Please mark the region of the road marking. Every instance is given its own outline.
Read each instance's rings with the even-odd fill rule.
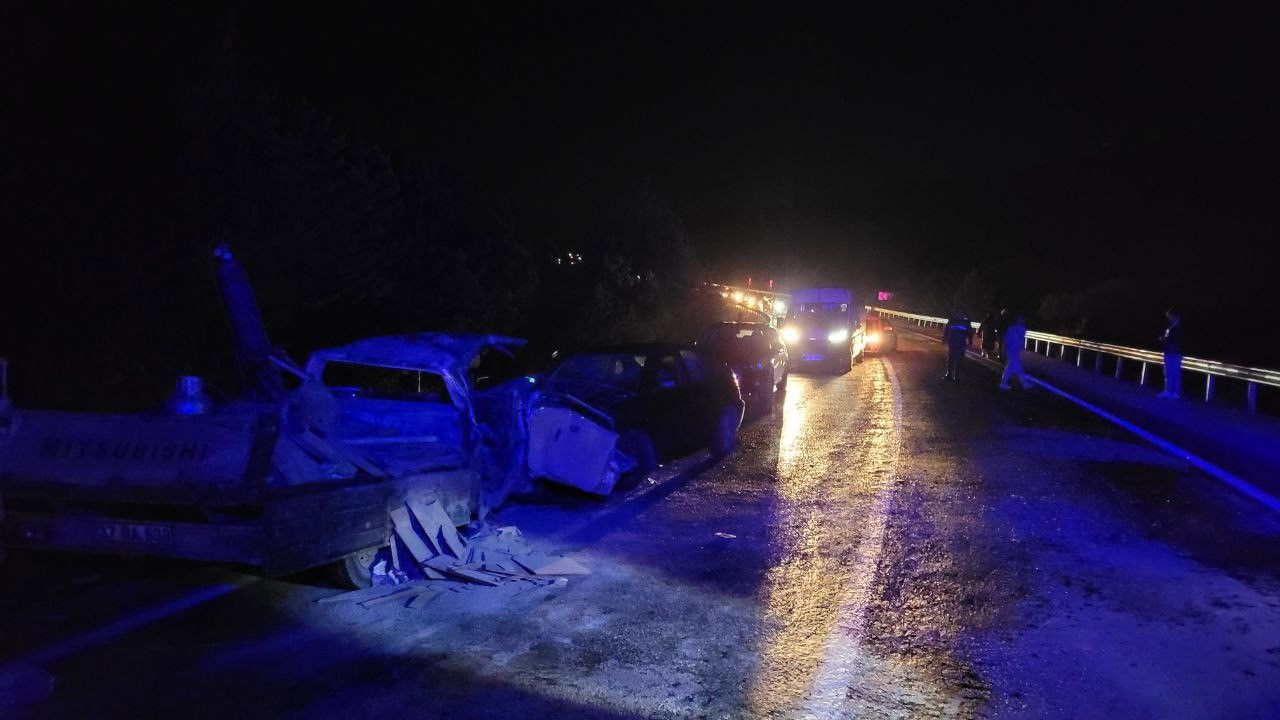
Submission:
[[[888,501],[897,477],[898,463],[902,442],[902,390],[890,359],[882,357],[882,363],[892,389],[893,405],[893,435],[882,458],[882,484],[870,509],[869,533],[858,543],[857,554],[859,562],[868,567],[868,572],[855,573],[837,614],[837,618],[828,637],[825,650],[804,705],[805,718],[833,718],[846,716],[844,707],[849,689],[866,670],[868,664],[862,641],[871,600],[872,588],[883,550],[884,534],[887,523]]]
[[[1196,468],[1274,511],[1280,512],[1280,498],[1271,495],[1240,477],[1218,466],[1182,447],[1162,438],[1087,401],[1063,390],[1041,379],[1028,375],[1033,384],[1041,386],[1052,393],[1075,404],[1150,443],[1160,449],[1183,460]],[[970,352],[972,358],[996,370],[1003,367],[997,362]],[[914,331],[908,331],[936,342],[937,338]]]

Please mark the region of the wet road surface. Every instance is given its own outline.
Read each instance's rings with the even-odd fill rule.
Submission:
[[[7,564],[0,587],[0,692],[11,699],[0,715],[40,717],[410,717],[780,718],[867,717],[1280,717],[1280,517],[1045,393],[996,393],[994,373],[970,364],[959,383],[945,383],[938,346],[904,336],[899,353],[867,360],[842,377],[793,376],[784,402],[743,429],[739,450],[699,473],[669,473],[605,502],[552,491],[499,512],[496,523],[517,525],[537,546],[570,554],[594,571],[561,587],[443,592],[422,608],[313,603],[335,591],[314,577],[262,580],[229,570],[176,563],[20,557]]]

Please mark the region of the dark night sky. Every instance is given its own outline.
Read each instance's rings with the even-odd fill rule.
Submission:
[[[450,158],[514,207],[529,232],[573,238],[592,208],[643,178],[669,197],[715,274],[818,278],[821,268],[855,268],[865,282],[891,285],[912,274],[953,282],[975,265],[1006,276],[1006,291],[1019,301],[1120,276],[1158,276],[1177,301],[1215,313],[1240,304],[1280,309],[1257,289],[1272,270],[1239,259],[1274,241],[1277,180],[1271,19],[1209,8],[1180,10],[1057,3],[1044,10],[852,10],[841,4],[806,8],[619,4],[489,4],[467,11],[406,4],[362,9],[319,9],[311,4],[172,7],[147,11],[18,3],[5,11],[12,126],[26,137],[18,159],[85,152],[84,186],[110,183],[118,172],[162,186],[172,163],[162,149],[182,133],[177,103],[185,79],[232,26],[238,61],[262,84],[283,95],[305,97],[336,117],[343,126],[399,157]]]

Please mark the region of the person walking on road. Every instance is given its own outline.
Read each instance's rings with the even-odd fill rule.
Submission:
[[[987,358],[993,358],[995,354],[996,343],[998,338],[997,321],[997,315],[993,309],[989,309],[980,324],[978,332],[981,342],[981,356]]]
[[[973,333],[972,325],[962,309],[957,308],[944,331],[943,340],[948,350],[947,371],[944,379],[952,381],[958,380],[958,371],[965,354],[966,348],[971,344]]]
[[[1016,375],[1023,390],[1030,388],[1029,378],[1023,370],[1020,357],[1024,346],[1026,330],[1024,315],[1015,314],[1011,323],[1002,333],[1005,349],[1005,366],[1000,380],[999,389],[1004,390],[1011,390],[1009,380]]]
[[[1163,349],[1165,389],[1157,397],[1172,399],[1179,399],[1181,392],[1181,368],[1183,356],[1183,337],[1180,313],[1171,307],[1166,313],[1169,324],[1159,339]]]

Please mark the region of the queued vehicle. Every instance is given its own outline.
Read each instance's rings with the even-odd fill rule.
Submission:
[[[898,335],[891,324],[884,318],[872,315],[865,318],[866,351],[876,353],[897,352]]]
[[[672,344],[632,344],[593,349],[569,354],[559,359],[538,381],[538,388],[529,404],[529,473],[598,494],[608,494],[624,474],[637,479],[657,467],[660,462],[705,446],[719,457],[732,451],[745,409],[736,378],[728,366],[687,346]]]
[[[763,323],[735,322],[721,322],[710,327],[697,342],[696,347],[707,355],[728,365],[736,375],[742,395],[753,398],[772,408],[775,391],[785,391],[789,370],[789,357],[788,350],[777,329]]]
[[[791,304],[781,332],[789,351],[791,368],[798,370],[814,368],[839,373],[848,372],[855,360],[861,363],[865,351],[866,339],[863,323],[865,308],[855,301],[852,291],[848,289],[827,287],[800,289],[791,292]]]

